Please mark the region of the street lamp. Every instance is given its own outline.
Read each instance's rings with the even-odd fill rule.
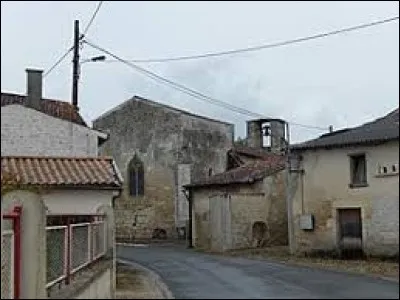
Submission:
[[[86,59],[80,61],[78,67],[78,77],[76,78],[79,78],[81,73],[81,65],[88,62],[101,62],[106,60],[106,56],[102,55],[101,56],[97,56]]]
[[[106,60],[106,56],[102,55],[101,56],[97,56],[90,58],[82,60],[80,63],[81,64],[88,62],[97,62],[104,61]]]

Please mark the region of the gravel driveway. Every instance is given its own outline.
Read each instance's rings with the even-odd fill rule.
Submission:
[[[181,246],[167,245],[153,245],[143,246],[137,247],[129,247],[119,246],[117,252],[118,258],[139,263],[158,273],[169,287],[176,298],[197,299],[217,298],[222,299],[240,299],[249,298],[256,299],[279,298],[312,298],[317,299],[326,298],[354,298],[399,299],[399,284],[379,279],[324,270],[318,270],[310,268],[290,266],[273,262],[255,260],[233,257],[227,257],[204,254],[187,249]]]

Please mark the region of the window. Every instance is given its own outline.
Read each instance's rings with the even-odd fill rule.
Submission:
[[[350,186],[353,187],[367,186],[366,163],[366,159],[365,154],[360,154],[358,155],[354,155],[350,156],[350,163],[351,181]]]
[[[129,188],[129,193],[131,196],[135,196],[144,195],[144,169],[143,164],[137,156],[138,155],[135,155],[128,165],[128,174],[129,182],[128,180]]]

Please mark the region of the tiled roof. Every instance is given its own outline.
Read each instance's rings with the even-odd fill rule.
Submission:
[[[216,185],[239,184],[248,183],[252,183],[256,181],[260,180],[281,170],[285,169],[285,156],[270,153],[262,159],[249,163],[243,165],[233,169],[210,177],[204,180],[198,181],[185,186],[189,188]]]
[[[344,129],[323,135],[316,139],[292,146],[292,150],[302,150],[320,148],[327,148],[342,147],[356,145],[380,143],[392,140],[399,140],[399,108],[395,109],[395,110],[383,117],[357,127]]]
[[[87,125],[81,116],[72,104],[63,101],[46,99],[42,99],[40,111],[48,115],[75,123],[80,125],[87,126]],[[17,94],[9,93],[5,93],[1,92],[1,107],[14,104],[22,105],[26,105],[27,96]]]
[[[67,187],[110,188],[117,188],[121,187],[122,181],[117,168],[112,159],[108,157],[95,157],[91,158],[79,157],[52,157],[16,156],[1,156],[1,178],[2,184],[7,183],[14,182],[23,185],[59,187]]]
[[[254,158],[259,159],[268,159],[271,155],[271,153],[267,149],[251,147],[247,146],[236,146],[230,150],[230,154],[236,154],[239,156],[245,156]]]

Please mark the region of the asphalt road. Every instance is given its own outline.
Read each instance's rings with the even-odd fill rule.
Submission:
[[[273,262],[209,255],[190,250],[180,246],[151,245],[147,247],[118,247],[117,254],[118,258],[138,263],[158,273],[162,278],[177,299],[249,299],[288,298],[307,299],[347,299],[351,298],[399,299],[399,284],[394,282],[362,276],[330,271],[320,270],[303,267],[295,267]]]

